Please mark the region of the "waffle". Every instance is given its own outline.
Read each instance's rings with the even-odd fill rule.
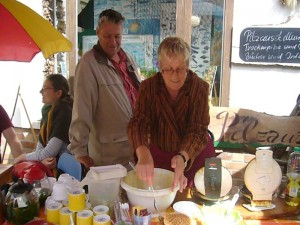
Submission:
[[[251,200],[251,206],[254,207],[270,207],[272,205],[272,201],[270,200]]]
[[[169,213],[165,214],[164,219],[164,224],[167,225],[195,225],[197,224],[196,221],[181,213],[173,212],[174,213]]]

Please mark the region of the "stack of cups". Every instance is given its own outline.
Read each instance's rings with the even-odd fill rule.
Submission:
[[[60,224],[60,213],[59,213],[61,208],[63,207],[62,203],[58,202],[53,202],[49,204],[46,207],[46,215],[47,221],[52,223],[55,224]]]
[[[111,225],[111,219],[109,215],[105,214],[94,214],[93,211],[89,210],[83,210],[79,212],[78,211],[76,218],[76,225]]]
[[[76,219],[76,225],[92,225],[93,223],[93,212],[90,210],[84,210],[77,212]]]
[[[93,208],[94,217],[93,220],[93,225],[111,225],[111,219],[109,215],[109,207],[104,205],[98,205],[94,207]]]
[[[93,221],[93,225],[111,225],[111,219],[109,215],[105,214],[99,214],[95,216],[94,215]]]
[[[54,183],[52,192],[51,196],[54,201],[58,201],[60,202],[67,199],[68,197],[68,190],[65,184],[61,181],[58,181]]]
[[[64,207],[60,209],[59,215],[59,219],[60,225],[67,225],[74,224],[75,218],[75,213],[71,212],[68,207]]]
[[[80,188],[73,188],[68,194],[68,202],[69,210],[73,212],[78,212],[84,210],[86,207],[86,195],[84,189]]]
[[[91,210],[87,210],[86,207],[86,195],[84,189],[80,188],[73,188],[68,194],[68,207],[70,211],[76,213],[76,225],[92,225],[93,219],[93,213]]]
[[[107,214],[108,216],[109,212],[109,207],[104,205],[98,205],[94,207],[93,208],[93,212],[95,216],[101,214]]]
[[[67,225],[73,224],[80,225],[111,225],[111,219],[109,215],[109,207],[104,205],[99,205],[94,207],[93,210],[87,209],[89,203],[86,201],[86,195],[84,189],[80,188],[73,188],[67,194],[68,198],[64,200],[63,196],[58,194],[59,193],[58,188],[56,197],[63,201],[59,202],[53,200],[49,200],[46,205],[46,209],[47,221],[54,224]]]

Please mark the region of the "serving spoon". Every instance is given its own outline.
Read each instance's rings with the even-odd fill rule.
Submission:
[[[152,192],[154,200],[154,207],[159,216],[159,220],[161,220],[162,217],[163,219],[162,215],[158,209],[156,202],[156,198],[154,189],[152,185],[147,188]],[[130,167],[131,166],[134,171],[135,171],[135,167],[133,163],[131,162],[129,162]]]

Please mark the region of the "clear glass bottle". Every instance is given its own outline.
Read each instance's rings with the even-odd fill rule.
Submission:
[[[286,174],[288,181],[287,179],[287,184],[285,190],[285,201],[288,205],[293,206],[298,206],[300,203],[300,147],[294,147],[294,152],[291,153],[288,160],[287,169],[287,174]]]

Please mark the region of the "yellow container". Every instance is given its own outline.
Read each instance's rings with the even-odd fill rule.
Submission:
[[[90,210],[83,210],[79,212],[78,212],[76,216],[76,225],[93,225],[93,212]]]
[[[111,219],[109,215],[104,214],[101,214],[94,216],[93,223],[93,225],[111,225]]]
[[[75,221],[75,215],[74,213],[70,211],[68,207],[64,207],[60,209],[59,214],[59,224],[62,225],[70,225],[71,223],[71,216],[74,224]]]
[[[80,188],[73,188],[68,194],[68,206],[70,211],[74,212],[78,212],[85,209],[86,207],[86,195],[84,189]]]
[[[46,208],[46,215],[47,221],[52,223],[55,224],[59,224],[59,212],[62,207],[63,207],[62,203],[56,202],[52,203],[50,203]]]
[[[94,215],[107,214],[108,216],[109,212],[109,207],[105,205],[98,205],[94,207],[93,206],[93,211]]]

